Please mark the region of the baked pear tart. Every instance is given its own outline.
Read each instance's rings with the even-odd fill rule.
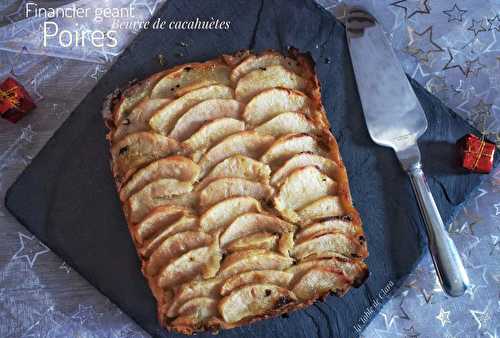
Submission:
[[[111,95],[105,104],[104,115],[109,134],[112,173],[132,238],[142,263],[142,271],[157,301],[159,322],[168,329],[187,334],[200,331],[232,328],[306,307],[331,293],[341,297],[351,288],[361,285],[369,273],[364,260],[368,255],[361,219],[352,202],[345,168],[321,101],[320,87],[311,57],[291,48],[287,57],[273,50],[259,54],[243,51],[205,62],[185,64],[160,72]]]

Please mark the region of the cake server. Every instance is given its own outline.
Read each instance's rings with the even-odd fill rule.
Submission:
[[[379,145],[393,148],[403,168],[409,176],[427,232],[430,250],[438,277],[445,292],[451,296],[462,296],[470,283],[458,252],[445,227],[426,180],[423,170],[417,140],[426,130],[428,125],[425,114],[405,74],[379,24],[367,11],[357,7],[347,8],[347,14],[345,18],[347,37],[353,67],[367,127],[372,140]]]

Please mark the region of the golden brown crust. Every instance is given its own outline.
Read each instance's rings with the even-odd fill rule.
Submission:
[[[310,226],[313,221],[317,223],[331,219],[340,219],[351,223],[355,232],[346,236],[356,243],[358,257],[344,257],[334,252],[321,252],[321,257],[313,255],[295,261],[296,264],[317,259],[345,262],[358,268],[342,271],[333,267],[323,268],[330,273],[338,274],[343,288],[319,293],[310,299],[301,300],[289,299],[282,299],[270,309],[233,323],[226,322],[220,313],[207,319],[201,319],[197,317],[200,313],[188,314],[173,319],[167,316],[170,301],[179,289],[178,285],[163,290],[158,283],[158,276],[147,275],[147,258],[142,258],[142,270],[158,303],[158,317],[161,324],[168,329],[187,334],[191,334],[205,330],[216,331],[220,329],[228,329],[291,312],[308,306],[319,299],[324,299],[330,292],[341,296],[347,292],[349,288],[360,286],[368,276],[368,269],[363,261],[368,256],[368,252],[360,215],[352,204],[346,169],[341,158],[338,145],[330,130],[330,125],[322,103],[319,81],[314,71],[314,62],[309,54],[300,53],[297,49],[291,48],[286,61],[292,60],[297,63],[292,66],[299,76],[306,81],[307,86],[301,89],[309,99],[309,109],[301,111],[317,128],[312,136],[320,147],[326,150],[327,156],[339,166],[333,178],[336,183],[336,195],[343,211],[342,216],[327,216],[304,223],[297,223],[296,229]],[[253,54],[249,51],[240,51],[232,55],[226,55],[206,62],[181,65],[153,75],[142,81],[133,83],[123,91],[119,90],[109,96],[105,104],[103,114],[109,133],[107,137],[112,147],[114,142],[112,137],[117,125],[123,122],[127,115],[136,104],[142,100],[147,100],[158,83],[167,76],[176,79],[183,76],[183,70],[187,69],[197,71],[209,72],[212,66],[222,64],[232,69],[250,58],[258,59],[263,56],[271,58],[268,65],[283,64],[280,54],[274,51],[267,51],[260,54]],[[164,197],[176,193],[168,190],[156,191],[152,198],[165,198],[164,205],[177,205],[188,208],[198,218],[202,212],[196,206],[199,201],[199,194],[196,190],[196,184],[204,178],[199,176],[192,191],[188,196]],[[210,247],[217,252],[197,278],[201,279],[217,274],[221,261],[216,259],[222,254],[229,254],[220,249],[218,241],[223,229],[211,234],[214,239]],[[179,149],[158,157],[173,156],[187,156],[197,163],[207,149],[192,153],[180,143]],[[128,167],[125,181],[116,180],[118,192],[137,171],[146,167],[157,158],[152,158],[147,161],[139,161],[139,165]],[[190,83],[188,78],[184,83],[187,87],[167,95],[174,100],[191,89],[200,88],[204,84]],[[134,235],[137,224],[131,221],[127,200],[123,204],[130,232]],[[261,200],[262,212],[280,217],[280,213],[264,200]],[[117,177],[122,169],[115,153],[111,158],[113,175]],[[159,224],[154,236],[160,236],[162,231],[168,228],[170,224]],[[133,238],[139,254],[144,246]],[[297,88],[280,88],[295,92]],[[155,205],[151,212],[162,208]],[[277,192],[280,187],[270,187]],[[316,238],[325,233],[315,233]],[[177,250],[183,250],[181,242]],[[260,67],[262,71],[266,71],[266,67]],[[231,83],[233,89],[237,83]],[[257,126],[246,126],[251,129]],[[179,141],[172,139],[172,143]]]

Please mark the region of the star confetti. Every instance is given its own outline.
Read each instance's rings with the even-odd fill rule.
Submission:
[[[463,10],[458,7],[455,3],[452,9],[443,11],[444,14],[448,16],[448,22],[454,22],[452,21],[462,22],[463,20],[463,16],[467,11],[468,10]]]
[[[487,31],[486,27],[484,27],[484,19],[478,20],[472,19],[472,24],[466,29],[474,33],[475,36],[479,34],[480,32],[484,32]]]
[[[34,236],[31,237],[19,232],[18,235],[19,235],[20,247],[18,251],[14,255],[11,259],[18,259],[25,258],[28,262],[31,268],[35,265],[36,260],[39,256],[49,252],[49,249]]]
[[[440,308],[440,311],[439,314],[435,317],[442,323],[440,324],[444,327],[446,324],[451,323],[450,318],[449,320],[450,312],[451,311],[446,311],[442,308]]]
[[[408,19],[417,14],[430,14],[430,9],[428,4],[429,0],[400,0],[389,4],[392,6],[400,8],[404,10],[405,14],[405,18]]]

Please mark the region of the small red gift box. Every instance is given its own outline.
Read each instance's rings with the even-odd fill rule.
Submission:
[[[0,84],[0,116],[5,119],[9,120],[10,122],[15,123],[21,119],[26,114],[35,108],[36,106],[26,90],[13,78],[9,77]]]
[[[492,170],[495,150],[496,146],[494,143],[489,142],[484,139],[472,134],[468,134],[461,139],[459,141],[461,156],[461,164],[464,168],[477,173],[488,173]]]

